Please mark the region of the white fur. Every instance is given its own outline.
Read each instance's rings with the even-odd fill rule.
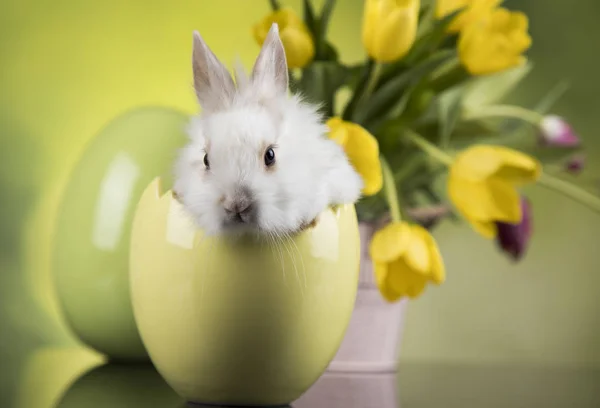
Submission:
[[[359,199],[363,181],[350,164],[342,148],[327,137],[328,130],[315,106],[306,103],[298,96],[287,96],[287,68],[284,51],[274,24],[257,59],[250,79],[239,68],[236,74],[237,88],[232,95],[219,94],[219,88],[229,93],[228,85],[214,79],[222,76],[213,75],[209,81],[195,80],[195,84],[209,83],[210,89],[197,90],[200,105],[212,107],[193,119],[189,127],[190,142],[181,152],[176,162],[174,190],[199,227],[211,235],[228,231],[225,225],[226,214],[222,204],[223,198],[230,195],[242,184],[251,190],[257,210],[256,224],[250,227],[261,232],[281,234],[295,233],[303,224],[308,224],[330,205],[352,203]],[[272,169],[264,165],[264,151],[270,145],[274,145],[276,162]],[[219,69],[218,59],[204,56],[200,59],[209,63],[206,72]],[[201,40],[198,34],[195,38],[195,59],[197,50],[210,51],[206,45],[196,43]],[[209,154],[210,169],[206,169],[203,162],[205,151]]]

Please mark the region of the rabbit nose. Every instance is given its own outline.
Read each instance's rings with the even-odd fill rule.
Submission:
[[[240,201],[236,201],[235,203],[233,200],[230,204],[226,204],[224,207],[226,212],[234,214],[242,214],[249,211],[251,209],[252,203],[249,201],[242,200]]]
[[[250,192],[246,189],[243,188],[238,190],[231,197],[226,197],[223,203],[223,206],[226,212],[230,215],[234,215],[238,218],[243,221],[245,220],[243,216],[246,215],[252,211],[253,204],[253,200]]]

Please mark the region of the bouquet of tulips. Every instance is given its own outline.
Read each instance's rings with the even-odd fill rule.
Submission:
[[[575,176],[583,166],[580,140],[563,118],[546,113],[566,89],[566,83],[557,84],[533,109],[504,103],[507,94],[531,71],[531,64],[523,54],[531,45],[526,14],[502,7],[501,0],[365,0],[361,40],[367,55],[365,61],[355,65],[342,64],[334,45],[327,39],[327,30],[336,1],[326,0],[318,12],[310,0],[304,0],[302,16],[272,0],[272,13],[254,26],[254,36],[261,45],[272,23],[278,23],[288,62],[291,90],[320,105],[330,130],[330,137],[343,146],[351,162],[364,179],[363,198],[356,204],[359,221],[377,223],[379,227],[369,246],[377,283],[382,295],[389,301],[419,296],[428,283],[440,284],[445,278],[444,264],[436,243],[429,231],[436,221],[445,216],[466,220],[483,238],[495,240],[506,254],[517,260],[524,254],[531,231],[531,204],[518,189],[533,183],[553,189],[600,212],[600,199],[588,188],[578,183]],[[345,89],[350,91],[345,101],[340,97]]]

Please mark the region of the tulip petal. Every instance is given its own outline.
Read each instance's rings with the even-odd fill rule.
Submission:
[[[458,210],[468,218],[480,221],[501,221],[511,223],[519,222],[521,217],[521,210],[519,194],[514,187],[505,181],[500,179],[492,179],[481,182],[473,182],[456,177],[451,173],[448,184],[448,189],[449,195]]]
[[[377,140],[370,133],[360,126],[352,123],[349,127],[349,133],[346,142],[345,149],[351,163],[359,174],[361,175],[365,184],[363,191],[363,195],[372,195],[380,191],[383,185],[383,179],[382,170],[379,158],[379,146]]]
[[[463,11],[456,16],[448,28],[448,31],[454,33],[459,31],[466,25],[478,20],[482,16],[501,3],[502,0],[436,0],[436,18],[440,19],[462,7],[466,7]]]
[[[426,277],[428,276],[431,268],[430,257],[428,242],[426,241],[425,234],[422,233],[422,227],[415,225],[411,225],[410,228],[411,235],[405,251],[403,257],[408,267],[417,273],[419,273]]]
[[[362,36],[362,41],[364,46],[368,51],[374,48],[376,32],[376,28],[380,17],[380,12],[381,2],[377,0],[365,0],[363,13]]]
[[[472,75],[482,75],[489,74],[507,69],[522,63],[524,57],[520,55],[531,46],[532,40],[528,33],[528,23],[527,16],[520,12],[511,12],[504,8],[495,8],[484,16],[464,26],[460,34],[458,45],[459,56],[463,64]]]
[[[464,216],[467,220],[476,232],[477,232],[485,238],[492,239],[496,237],[498,232],[496,223],[492,221],[481,221],[471,218]]]
[[[333,117],[326,121],[326,126],[330,129],[329,134],[329,138],[335,141],[342,146],[345,147],[348,137],[348,132],[347,128],[343,125],[344,123],[340,117]]]
[[[562,118],[556,115],[549,115],[544,117],[540,124],[541,140],[544,145],[563,147],[570,147],[579,146],[581,143],[579,138],[570,125]]]
[[[523,216],[519,224],[497,223],[498,234],[497,237],[497,241],[502,250],[516,261],[520,259],[524,254],[527,248],[531,236],[532,228],[532,215],[531,206],[528,199],[522,196],[521,203]]]
[[[313,40],[308,29],[301,18],[289,6],[278,10],[266,16],[253,27],[253,34],[255,39],[259,45],[263,44],[273,23],[277,23],[279,27],[280,37],[285,50],[287,62],[289,68],[299,68],[305,65],[311,61],[315,53]]]
[[[431,280],[438,284],[444,282],[445,278],[445,269],[442,257],[436,242],[428,230],[419,225],[413,225],[412,228],[414,236],[419,236],[427,247],[429,262],[429,275]],[[406,251],[410,253],[410,250]]]
[[[404,296],[415,298],[421,294],[429,281],[439,284],[445,280],[445,272],[443,262],[435,241],[427,230],[419,226],[410,225],[406,223],[393,223],[381,230],[381,234],[373,237],[371,244],[371,257],[375,252],[373,248],[381,250],[382,258],[388,258],[384,262],[373,258],[374,271],[378,288],[386,300],[394,301]],[[406,241],[398,246],[397,241]]]
[[[436,19],[441,19],[446,16],[450,14],[456,10],[469,4],[469,0],[437,0],[435,6],[435,15]]]
[[[382,169],[379,156],[379,146],[377,140],[365,129],[354,123],[344,121],[337,117],[333,117],[327,121],[326,125],[330,128],[329,137],[333,140],[342,145],[347,155],[350,162],[355,169],[362,177],[364,184],[362,192],[365,196],[373,195],[380,191],[383,186],[383,178]]]
[[[369,247],[369,252],[371,259],[377,262],[390,262],[399,258],[406,249],[410,235],[410,228],[408,224],[404,223],[391,223],[386,226],[375,233],[371,240]]]
[[[373,48],[373,57],[380,62],[391,62],[401,58],[409,51],[415,40],[417,25],[417,14],[412,6],[405,8],[398,8],[394,10],[383,19],[378,30],[376,41]]]
[[[303,67],[311,61],[314,56],[315,51],[313,41],[308,31],[306,31],[300,27],[288,26],[280,32],[280,37],[285,50],[287,62],[290,69]]]
[[[363,44],[371,57],[379,62],[391,62],[400,58],[408,52],[415,40],[417,28],[420,0],[366,0],[364,5],[362,35]]]
[[[404,259],[401,258],[389,264],[386,281],[389,286],[391,291],[402,296],[407,296],[411,298],[416,298],[422,293],[428,281],[427,277],[418,272],[414,271],[410,266],[405,263]]]
[[[388,267],[386,263],[373,262],[373,265],[376,281],[379,290],[383,297],[389,302],[393,302],[397,300],[401,297],[401,294],[393,290],[387,279],[388,275]]]
[[[516,184],[521,185],[535,181],[540,177],[542,167],[540,162],[532,157],[512,149],[500,146],[479,145],[475,145],[458,154],[452,166],[452,171],[458,176],[467,180],[474,181],[482,181],[494,177],[500,178]]]

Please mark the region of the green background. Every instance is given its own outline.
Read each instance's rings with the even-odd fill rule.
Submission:
[[[77,346],[58,314],[50,280],[50,243],[57,206],[67,175],[88,142],[110,119],[139,106],[164,106],[190,113],[197,111],[191,87],[190,56],[193,29],[198,29],[221,59],[231,64],[238,55],[248,68],[259,50],[251,35],[251,25],[268,11],[267,0],[185,0],[174,2],[164,0],[48,1],[3,0],[0,8],[0,250],[0,406],[9,406],[17,401],[21,388],[27,383],[30,367],[37,367],[36,387],[50,386],[41,373],[45,372],[56,381],[70,376],[96,357],[75,352],[67,360],[60,348]],[[526,259],[514,265],[498,252],[493,243],[482,239],[465,226],[445,222],[435,231],[448,271],[448,281],[410,304],[402,351],[404,361],[437,361],[505,364],[517,361],[522,363],[600,366],[600,284],[599,261],[600,217],[556,194],[533,187],[526,191],[533,200],[535,231]],[[597,76],[600,3],[592,0],[505,1],[507,7],[524,10],[530,17],[530,29],[534,42],[529,54],[536,67],[514,96],[514,100],[531,105],[558,81],[567,78],[573,87],[555,107],[555,112],[567,116],[588,147],[588,175],[598,174],[600,145],[596,136],[600,121],[600,81]],[[356,62],[365,57],[360,41],[362,0],[339,0],[332,22],[330,38],[338,45],[343,61]],[[47,368],[61,360],[61,375]],[[300,1],[284,1],[300,12]],[[55,347],[56,352],[39,352],[40,347]]]

